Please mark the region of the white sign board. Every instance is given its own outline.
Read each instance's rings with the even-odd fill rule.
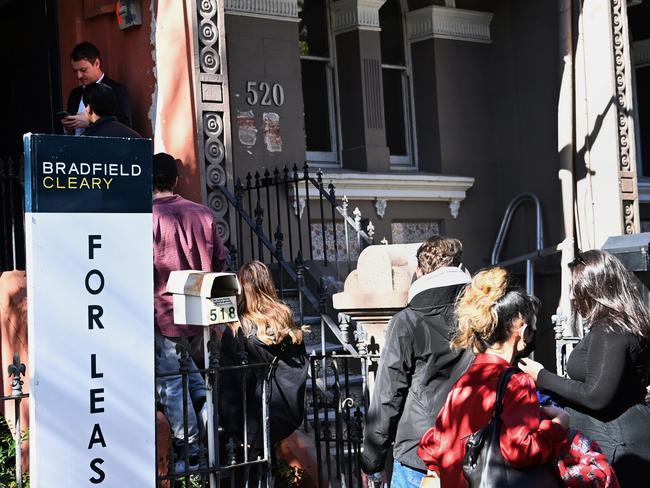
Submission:
[[[103,138],[27,135],[25,139],[26,171],[26,228],[30,388],[30,470],[32,487],[154,487],[156,471],[155,445],[154,355],[151,192],[151,141]]]

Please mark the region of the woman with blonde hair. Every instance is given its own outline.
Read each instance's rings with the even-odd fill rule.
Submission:
[[[222,355],[221,366],[267,363],[268,367],[249,369],[244,379],[238,374],[223,375],[220,383],[222,424],[229,435],[240,437],[243,430],[242,382],[247,385],[247,419],[248,441],[253,450],[251,454],[262,453],[262,430],[261,417],[263,380],[268,376],[270,380],[270,400],[269,409],[271,442],[274,444],[290,435],[303,421],[305,386],[309,364],[303,340],[306,328],[296,325],[290,308],[280,301],[270,272],[266,265],[258,261],[243,264],[238,273],[242,291],[238,301],[239,321],[225,329],[222,339]]]
[[[430,470],[439,474],[443,488],[468,487],[462,466],[468,438],[488,424],[492,415],[499,381],[503,373],[511,367],[533,339],[539,301],[520,287],[512,286],[506,271],[501,268],[492,268],[477,273],[460,297],[456,307],[458,330],[452,342],[453,347],[472,350],[477,354],[473,363],[454,385],[433,427],[422,438],[418,453]],[[568,415],[558,407],[539,407],[534,383],[526,374],[516,373],[508,381],[504,395],[501,417],[500,450],[506,462],[515,469],[546,464],[556,453],[567,437]]]

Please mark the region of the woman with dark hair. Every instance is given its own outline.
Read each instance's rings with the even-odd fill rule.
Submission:
[[[511,286],[505,269],[493,268],[476,274],[457,303],[458,330],[452,342],[453,347],[475,350],[476,356],[473,363],[454,385],[433,427],[422,437],[418,453],[430,470],[438,473],[444,488],[467,487],[462,466],[468,437],[486,425],[490,420],[495,402],[498,383],[502,374],[516,362],[533,338],[539,301],[520,287]],[[540,407],[533,382],[525,373],[514,373],[507,384],[501,416],[502,426],[500,437],[500,446],[503,457],[513,468],[520,468],[545,464],[556,454],[567,438],[568,414],[556,407]]]
[[[250,369],[243,381],[247,386],[247,412],[248,442],[252,449],[249,459],[254,459],[257,454],[262,454],[262,418],[263,382],[266,377],[270,378],[270,401],[269,405],[270,437],[272,445],[289,436],[303,421],[305,385],[309,365],[303,340],[305,328],[295,325],[292,311],[279,298],[269,268],[258,260],[243,264],[238,274],[242,290],[238,303],[239,322],[225,329],[222,339],[222,355],[221,366],[267,363],[268,367]],[[228,435],[241,439],[243,431],[242,376],[233,373],[223,375],[220,383],[222,424]]]
[[[583,319],[587,333],[572,351],[567,363],[568,378],[564,378],[547,371],[541,364],[529,359],[522,359],[519,366],[535,380],[539,388],[550,391],[568,406],[572,426],[597,442],[615,469],[621,486],[637,486],[650,467],[650,407],[644,403],[650,369],[650,325],[649,314],[634,283],[634,277],[626,270],[618,259],[603,251],[592,250],[580,254],[571,264],[571,298],[576,309]]]

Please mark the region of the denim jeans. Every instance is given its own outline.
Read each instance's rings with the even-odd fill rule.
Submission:
[[[399,461],[395,460],[393,466],[393,470],[390,484],[391,488],[418,488],[422,479],[426,474],[426,473],[414,469],[400,463]]]
[[[183,401],[183,378],[179,375],[157,378],[156,383],[156,391],[170,425],[173,434],[174,442],[177,446],[182,446],[184,442]],[[187,397],[188,433],[188,442],[196,448],[199,437],[197,417],[193,404],[206,396],[206,388],[204,380],[190,356]],[[175,350],[181,338],[168,338],[156,331],[155,337],[156,357],[156,373],[161,374],[178,372],[180,368],[180,354]],[[199,345],[201,340],[201,336],[190,337],[190,350]]]

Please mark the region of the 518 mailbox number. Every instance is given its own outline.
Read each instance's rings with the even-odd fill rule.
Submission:
[[[277,83],[272,85],[267,82],[247,81],[246,84],[246,93],[247,91],[246,102],[250,105],[258,105],[267,106],[274,105],[279,107],[283,105],[284,101],[284,90],[281,84]]]
[[[216,321],[220,319],[220,321],[225,321],[229,319],[234,321],[236,318],[236,312],[235,307],[228,307],[227,310],[225,306],[217,308],[210,309],[209,313],[209,317],[210,321]]]

